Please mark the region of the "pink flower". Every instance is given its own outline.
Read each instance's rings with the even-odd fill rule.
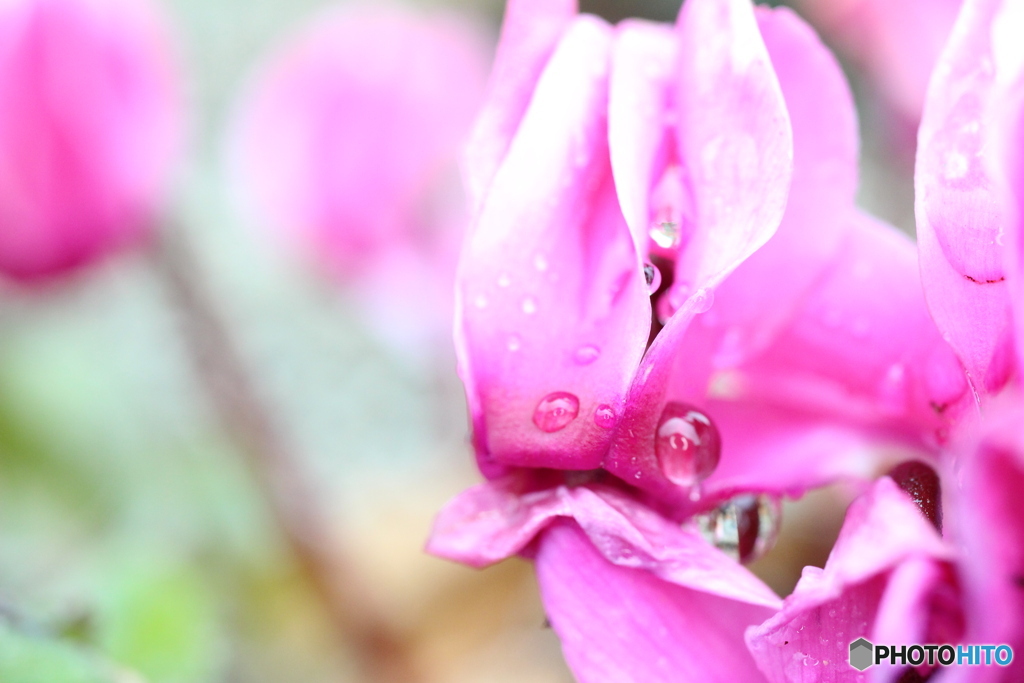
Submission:
[[[450,294],[465,215],[455,169],[456,156],[482,97],[487,61],[485,42],[479,27],[453,16],[423,14],[397,5],[383,8],[366,6],[337,9],[318,17],[283,46],[258,71],[238,107],[232,127],[231,174],[239,196],[257,223],[273,231],[277,241],[354,289],[355,298],[382,332],[406,346],[451,329]]]
[[[613,28],[593,17],[576,16],[573,2],[510,1],[490,91],[467,152],[467,178],[477,215],[459,268],[456,344],[471,411],[478,462],[489,481],[461,495],[440,514],[428,550],[479,567],[521,552],[535,557],[544,603],[578,680],[760,680],[740,634],[772,613],[780,603],[770,590],[702,537],[690,517],[730,504],[748,526],[732,550],[746,560],[762,540],[762,511],[775,497],[841,478],[863,478],[869,471],[863,448],[879,439],[932,444],[943,422],[927,404],[955,399],[967,390],[958,363],[930,321],[914,271],[914,246],[892,230],[855,212],[857,137],[851,98],[838,66],[809,29],[788,10],[755,9],[745,0],[687,0],[675,28],[631,20]]]
[[[876,540],[872,552],[857,556],[838,543],[823,573],[806,575],[779,615],[747,636],[762,671],[773,681],[804,681],[809,677],[786,664],[796,655],[812,659],[835,658],[852,639],[872,635],[896,643],[958,642],[1008,644],[1017,649],[1024,647],[1024,540],[1020,522],[1024,515],[1019,493],[1024,483],[1024,402],[1020,385],[1024,340],[1019,331],[1024,289],[1020,284],[1020,254],[1024,112],[1024,50],[1018,41],[1024,20],[1019,4],[1000,0],[967,0],[932,79],[920,130],[916,186],[921,276],[933,318],[960,358],[971,390],[959,399],[934,404],[948,421],[948,434],[926,455],[940,472],[949,527],[940,546],[938,538],[892,506],[909,509],[909,501],[891,489],[889,511],[876,513],[877,523],[865,524],[859,509],[880,506],[877,492],[851,509],[842,537],[867,534]],[[949,670],[942,680],[1018,681],[1022,664],[1006,668]],[[845,631],[846,642],[823,644],[828,631]],[[842,669],[848,680],[867,680],[853,669]],[[821,618],[825,608],[841,616],[831,621]],[[794,628],[815,622],[795,638]],[[915,525],[919,529],[908,537],[905,529]],[[878,490],[893,488],[881,482]]]
[[[17,0],[0,5],[0,174],[0,270],[9,277],[27,282],[58,275],[92,262],[125,245],[141,240],[153,230],[179,149],[182,118],[181,85],[168,32],[161,15],[146,2],[123,0]]]

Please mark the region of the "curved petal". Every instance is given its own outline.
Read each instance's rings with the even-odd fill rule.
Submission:
[[[991,48],[991,22],[1000,0],[968,0],[964,5],[947,46],[941,56],[928,91],[919,136],[915,176],[916,212],[922,278],[928,303],[937,324],[962,359],[976,391],[983,395],[999,390],[1008,378],[1009,368],[1003,349],[1007,346],[1009,319],[1001,236],[1003,218],[995,184],[986,168],[985,130],[990,123],[994,76]]]
[[[632,232],[638,253],[646,254],[650,219],[650,196],[656,170],[668,152],[668,129],[676,61],[676,35],[669,27],[651,22],[627,21],[619,25],[613,50],[609,102],[609,141],[611,161],[622,211]]]
[[[773,609],[780,605],[777,596],[749,571],[710,545],[695,531],[669,521],[627,495],[605,486],[595,485],[567,488],[563,486],[523,494],[515,490],[516,486],[507,480],[489,482],[470,489],[446,506],[436,521],[427,550],[433,554],[477,567],[485,566],[524,551],[537,535],[558,518],[573,518],[606,561],[616,565],[644,570],[664,581],[736,601]]]
[[[528,107],[541,74],[564,32],[577,12],[577,0],[508,0],[501,36],[494,63],[487,97],[469,139],[464,157],[464,171],[467,189],[473,207],[478,207],[502,161]]]
[[[915,563],[914,575],[936,582],[929,585],[937,589],[952,576],[944,570],[952,555],[935,530],[910,499],[888,478],[883,478],[851,505],[839,537],[824,568],[807,567],[793,594],[786,599],[782,610],[766,622],[747,631],[746,638],[750,652],[769,681],[797,683],[819,680],[822,670],[837,673],[836,681],[859,681],[861,674],[846,666],[850,642],[862,637],[872,638],[876,632],[893,632],[893,600],[902,596],[892,594],[901,589],[902,581],[889,588],[894,572],[907,563]],[[880,605],[884,610],[885,623],[879,621]],[[903,614],[902,618],[915,619],[914,614]],[[895,629],[906,635],[907,629]],[[919,563],[926,565],[921,572]]]
[[[690,286],[691,291],[713,287],[770,238],[782,219],[792,174],[793,152],[792,130],[780,87],[748,0],[690,0],[683,5],[678,24],[680,55],[677,88],[678,115],[677,142],[695,207],[695,226],[677,262],[676,282]]]
[[[485,460],[514,465],[588,470],[599,465],[611,434],[608,412],[618,409],[643,351],[650,325],[650,301],[629,233],[618,207],[608,159],[606,118],[608,53],[611,40],[611,28],[593,17],[581,17],[570,27],[540,81],[534,100],[486,199],[461,263],[459,288],[461,324],[457,331],[463,374]]]
[[[743,629],[771,615],[771,610],[666,583],[647,571],[612,564],[594,548],[584,532],[570,523],[553,525],[541,538],[536,559],[538,579],[544,605],[552,626],[560,638],[567,663],[580,683],[606,683],[610,681],[641,681],[653,683],[673,683],[686,680],[729,683],[740,681],[753,683],[761,679],[750,656],[743,650]]]

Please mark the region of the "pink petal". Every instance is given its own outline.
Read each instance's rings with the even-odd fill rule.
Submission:
[[[938,63],[928,94],[920,130],[915,182],[917,225],[922,277],[929,306],[939,327],[960,356],[976,390],[982,394],[998,391],[1008,378],[1008,302],[1000,232],[1004,223],[996,187],[985,167],[985,130],[990,121],[994,77],[990,40],[991,22],[998,0],[979,0],[966,3],[954,28],[952,36]]]
[[[690,286],[692,291],[715,286],[774,234],[783,216],[792,172],[793,152],[792,131],[781,91],[748,0],[691,0],[683,5],[678,24],[680,55],[677,96],[678,106],[677,141],[695,206],[695,225],[677,265],[676,281]]]
[[[457,333],[462,369],[484,456],[499,463],[567,469],[590,469],[599,465],[611,435],[609,411],[618,411],[646,343],[650,325],[650,302],[633,244],[617,203],[607,149],[607,63],[611,42],[611,28],[593,17],[581,17],[569,28],[540,81],[531,105],[489,192],[463,257],[459,288],[461,323]]]
[[[612,564],[594,548],[587,536],[572,524],[560,523],[543,533],[536,561],[542,598],[552,626],[560,638],[567,663],[580,683],[606,683],[610,681],[643,681],[653,683],[674,683],[678,681],[751,682],[762,680],[742,646],[743,629],[771,614],[770,610],[667,583],[646,571]]]
[[[890,595],[890,582],[897,581],[891,588],[895,592],[903,588],[902,575],[893,575],[905,563],[915,563],[909,571],[922,580],[948,579],[949,575],[921,567],[922,562],[941,568],[951,557],[951,552],[911,500],[889,478],[883,478],[851,505],[839,537],[823,570],[807,567],[793,594],[785,600],[783,610],[761,625],[747,630],[746,640],[759,668],[772,683],[784,681],[795,683],[818,681],[827,670],[837,682],[864,680],[863,675],[846,665],[849,643],[860,637],[872,638],[877,629],[879,633],[894,632],[892,602],[901,596]],[[879,608],[886,605],[885,623],[878,622]],[[902,618],[915,618],[912,613]]]
[[[625,567],[646,570],[664,581],[733,600],[769,608],[778,607],[778,597],[747,570],[711,546],[695,531],[669,521],[628,496],[606,486],[594,485],[567,488],[563,486],[527,493],[518,492],[512,480],[487,482],[468,490],[446,506],[436,521],[427,549],[430,553],[477,567],[485,566],[524,551],[534,538],[558,518],[571,518],[582,528],[591,543],[608,562]]]
[[[0,170],[0,272],[25,282],[60,275],[149,236],[166,197],[183,138],[183,86],[166,17],[149,2],[54,0],[25,0],[0,5]]]
[[[640,253],[646,253],[650,221],[650,197],[656,171],[664,166],[670,140],[667,135],[676,64],[676,35],[668,26],[640,21],[626,21],[619,25],[613,50],[610,86],[609,121],[610,154],[620,203]]]
[[[536,85],[550,57],[577,10],[577,0],[508,0],[500,39],[486,101],[479,115],[464,156],[465,178],[472,205],[478,207],[505,155],[533,96]]]

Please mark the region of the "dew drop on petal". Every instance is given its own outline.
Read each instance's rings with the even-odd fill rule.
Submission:
[[[728,555],[743,563],[749,563],[763,556],[773,547],[778,537],[781,515],[781,506],[778,498],[767,495],[744,494],[730,499],[715,509],[697,516],[697,525],[706,540]]]
[[[693,302],[695,313],[705,313],[711,308],[714,302],[714,298],[713,291],[702,288],[693,295]]]
[[[671,249],[677,247],[680,241],[680,226],[677,222],[665,221],[657,221],[650,226],[649,235],[656,245],[664,249]]]
[[[537,312],[537,305],[536,300],[532,297],[525,297],[522,302],[522,309],[525,314],[531,315]]]
[[[552,433],[563,429],[577,417],[580,405],[577,397],[571,393],[563,392],[554,392],[544,397],[539,403],[533,415],[533,422],[541,430],[548,433]]]
[[[655,449],[661,470],[668,479],[679,486],[692,487],[711,474],[718,464],[721,448],[720,436],[717,428],[707,415],[693,407],[683,403],[671,402],[664,407],[655,435]]]
[[[662,281],[662,276],[660,270],[652,263],[646,261],[643,265],[643,272],[648,291],[649,294],[653,294],[660,288]]]
[[[597,346],[591,345],[584,345],[577,349],[574,355],[574,360],[577,365],[588,365],[596,361],[600,354],[600,350]]]
[[[610,429],[614,427],[617,421],[617,417],[614,408],[606,404],[600,404],[597,408],[594,414],[594,421],[596,425],[604,429]]]

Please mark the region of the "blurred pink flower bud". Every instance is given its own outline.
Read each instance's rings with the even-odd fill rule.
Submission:
[[[0,5],[0,169],[0,271],[14,279],[27,282],[58,275],[97,260],[113,250],[141,239],[151,230],[180,146],[182,117],[181,84],[168,31],[160,13],[143,0],[18,0]]]
[[[285,247],[299,252],[354,290],[357,301],[387,338],[407,343],[426,336],[441,338],[450,331],[454,272],[466,214],[457,180],[457,155],[482,97],[488,63],[486,41],[478,27],[452,15],[426,15],[399,7],[363,7],[339,9],[318,17],[259,68],[235,115],[229,152],[230,175],[237,197],[254,222],[272,230]]]

